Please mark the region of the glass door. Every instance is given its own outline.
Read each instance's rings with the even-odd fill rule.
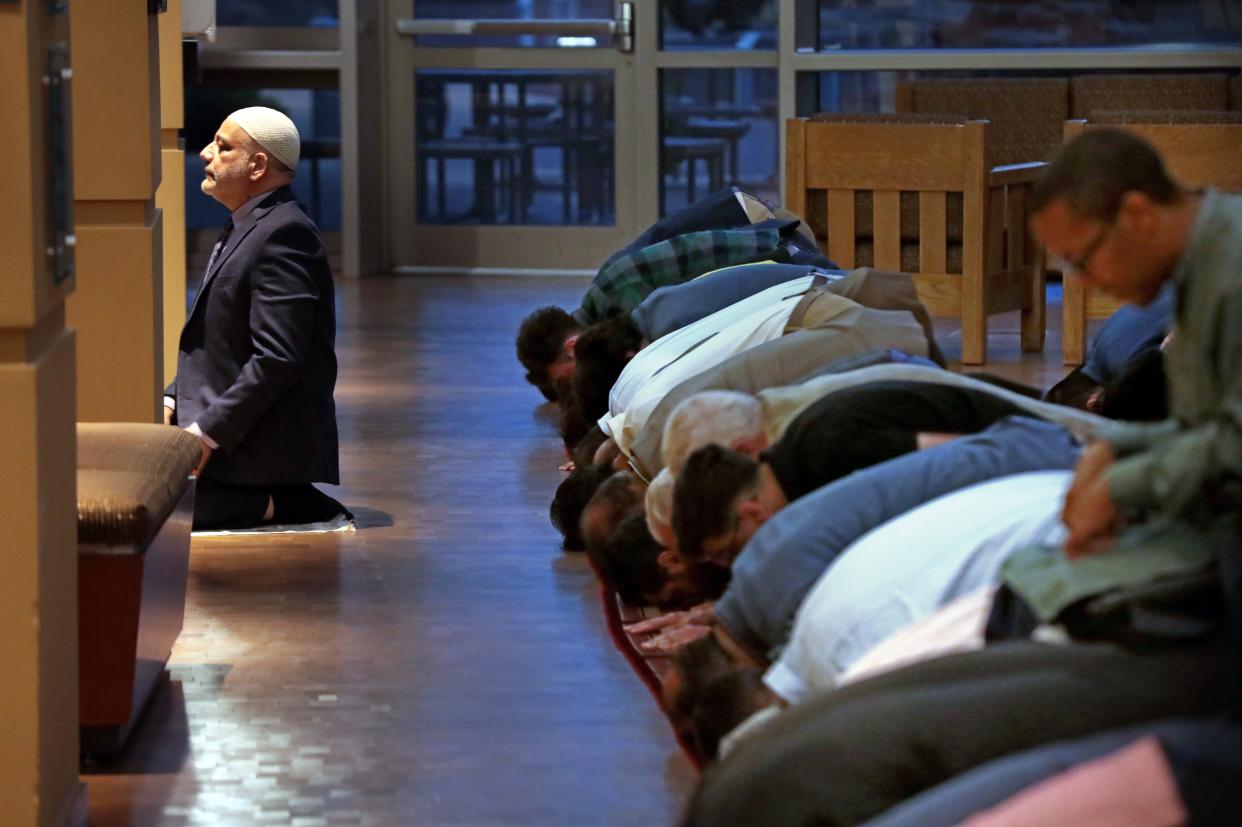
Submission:
[[[625,137],[626,126],[642,121],[635,78],[633,5],[613,0],[393,0],[388,3],[388,184],[390,257],[397,271],[591,270],[638,232],[638,145]],[[654,94],[647,96],[650,123],[655,119]]]

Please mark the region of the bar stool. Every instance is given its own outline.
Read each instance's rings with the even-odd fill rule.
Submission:
[[[420,217],[426,220],[429,216],[428,210],[430,169],[434,162],[435,168],[437,217],[442,222],[447,220],[447,202],[446,161],[456,159],[474,161],[474,202],[468,214],[476,214],[481,224],[497,224],[498,206],[506,206],[510,223],[524,224],[526,217],[526,205],[521,193],[523,145],[512,141],[500,141],[484,138],[466,138],[423,141],[417,146],[423,181],[418,189],[418,207]]]
[[[671,174],[676,175],[683,161],[687,166],[687,195],[688,203],[694,203],[697,199],[697,162],[702,161],[705,166],[709,180],[709,191],[713,192],[723,187],[723,171],[725,155],[728,145],[723,138],[703,138],[684,136],[665,136],[663,143],[663,171],[665,175]]]

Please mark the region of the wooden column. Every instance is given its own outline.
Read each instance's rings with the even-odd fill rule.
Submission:
[[[78,246],[78,279],[75,294],[68,304],[68,320],[78,334],[78,420],[159,422],[163,381],[163,227],[154,197],[161,178],[158,18],[148,12],[148,3],[129,0],[70,2],[75,90],[73,109],[75,204]]]
[[[5,676],[0,682],[0,731],[4,732],[4,770],[0,775],[0,820],[8,827],[37,827],[85,823],[85,792],[78,779],[76,479],[74,335],[65,325],[64,301],[74,289],[69,135],[58,128],[68,123],[68,20],[65,13],[54,13],[46,0],[0,3],[0,98],[5,105],[8,152],[0,190],[0,380],[0,520],[4,521],[4,576],[0,581],[0,648]]]
[[[166,385],[175,377],[179,337],[186,313],[186,230],[184,152],[178,134],[184,123],[184,102],[182,56],[182,0],[167,0],[167,11],[159,16],[160,134],[162,173],[156,196],[156,206],[162,212],[163,230],[162,290],[163,297],[162,384]]]

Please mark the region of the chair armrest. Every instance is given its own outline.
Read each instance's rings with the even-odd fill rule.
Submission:
[[[1009,186],[1032,183],[1048,164],[1044,161],[1004,165],[994,167],[990,170],[988,183],[989,187]]]

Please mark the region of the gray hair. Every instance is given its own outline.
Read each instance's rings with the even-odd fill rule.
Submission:
[[[718,444],[729,448],[738,440],[754,436],[763,429],[763,411],[759,400],[751,395],[735,391],[712,390],[694,394],[676,406],[666,422],[661,441],[661,453],[664,464],[674,474],[678,473],[691,453],[708,444]]]
[[[671,532],[673,500],[676,477],[666,466],[652,479],[647,488],[645,496],[646,519],[649,530],[654,538],[660,539],[665,528]]]

